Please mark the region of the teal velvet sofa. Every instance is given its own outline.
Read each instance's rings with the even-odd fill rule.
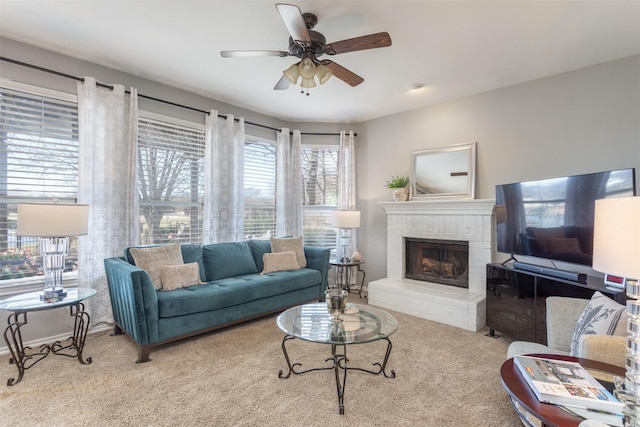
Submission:
[[[271,252],[271,242],[259,240],[250,240],[242,242],[203,245],[181,244],[180,249],[184,263],[197,263],[202,284],[169,291],[156,290],[148,272],[136,266],[130,248],[126,249],[123,257],[108,258],[104,260],[115,325],[114,334],[126,333],[138,346],[138,362],[147,362],[152,348],[157,346],[283,310],[306,302],[323,300],[327,282],[330,249],[304,246],[304,254],[308,265],[304,268],[260,274],[263,270],[263,254]]]

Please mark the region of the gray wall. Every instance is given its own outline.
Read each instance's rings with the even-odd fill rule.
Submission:
[[[391,200],[390,191],[384,185],[391,175],[410,175],[410,151],[477,141],[476,198],[493,199],[495,184],[622,168],[635,167],[640,176],[640,55],[626,58],[429,107],[369,121],[359,126],[358,153],[359,206],[363,213],[358,247],[366,260],[367,280],[375,280],[386,276],[386,217],[378,202]]]

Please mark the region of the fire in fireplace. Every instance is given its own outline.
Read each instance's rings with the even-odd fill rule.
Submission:
[[[405,238],[405,244],[406,278],[465,288],[469,288],[469,273],[468,269],[469,243],[465,241]]]

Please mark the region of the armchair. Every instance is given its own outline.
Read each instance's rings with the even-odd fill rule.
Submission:
[[[547,346],[538,343],[515,341],[508,346],[507,359],[517,355],[540,353],[570,355],[571,341],[580,316],[591,300],[585,299],[553,296],[546,299]],[[581,337],[578,346],[577,356],[606,363],[625,368],[626,338],[622,336],[587,334]]]

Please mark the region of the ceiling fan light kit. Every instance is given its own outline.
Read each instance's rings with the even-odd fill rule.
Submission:
[[[288,89],[290,83],[296,85],[301,76],[300,85],[303,89],[316,87],[316,77],[319,84],[324,84],[333,76],[354,87],[362,83],[364,79],[351,71],[330,60],[318,60],[317,58],[325,54],[333,56],[337,54],[391,46],[391,39],[388,33],[384,32],[348,39],[328,44],[324,36],[316,31],[312,31],[318,20],[314,14],[308,13],[302,14],[297,6],[289,4],[277,3],[276,7],[290,35],[289,40],[289,51],[266,51],[254,50],[232,51],[220,51],[221,56],[225,58],[244,57],[277,56],[281,57],[292,56],[299,57],[301,61],[292,65],[283,71],[283,76],[273,89],[278,90]]]

